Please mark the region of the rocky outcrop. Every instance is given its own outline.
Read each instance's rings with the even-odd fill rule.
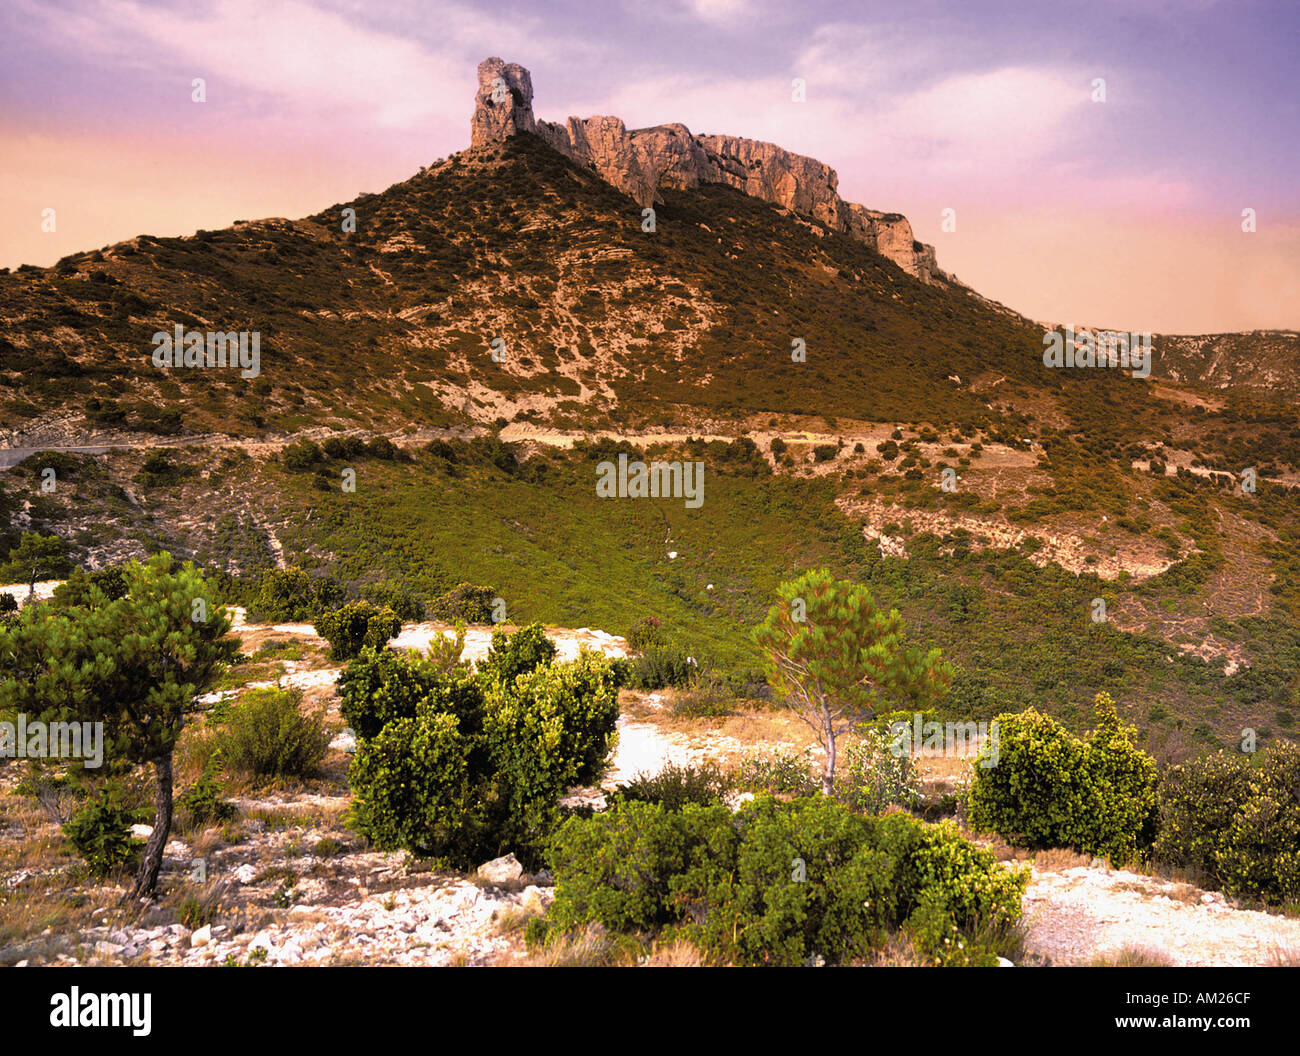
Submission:
[[[677,123],[630,131],[617,117],[570,118],[562,124],[536,120],[533,113],[531,76],[525,68],[491,57],[478,66],[478,88],[472,126],[472,147],[498,142],[521,132],[533,133],[576,162],[593,166],[601,177],[646,207],[658,200],[660,188],[689,189],[704,183],[726,184],[864,242],[914,276],[929,281],[948,278],[936,267],[934,249],[915,240],[908,220],[899,214],[880,213],[838,197],[836,170],[814,159],[784,150],[775,144],[724,135],[699,136]]]

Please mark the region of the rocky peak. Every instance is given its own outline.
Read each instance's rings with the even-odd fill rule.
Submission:
[[[475,148],[503,140],[520,132],[535,132],[535,121],[532,110],[533,89],[529,71],[518,64],[505,62],[498,57],[490,57],[479,64],[477,69],[478,85],[472,122],[471,148]]]
[[[472,133],[472,147],[499,142],[522,131],[533,133],[579,164],[592,166],[602,178],[646,207],[658,200],[660,188],[689,189],[704,183],[723,183],[864,242],[914,276],[927,281],[951,281],[937,268],[933,247],[916,242],[909,222],[901,215],[875,211],[839,198],[837,172],[818,160],[790,152],[774,144],[725,135],[698,136],[679,122],[630,131],[618,117],[569,118],[563,124],[535,120],[532,109],[532,85],[529,70],[494,57],[480,63]]]

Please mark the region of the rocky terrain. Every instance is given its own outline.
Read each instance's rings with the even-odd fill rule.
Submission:
[[[937,267],[934,247],[916,241],[906,217],[895,213],[884,213],[843,201],[837,193],[838,177],[834,169],[814,159],[789,152],[774,144],[725,135],[694,135],[682,124],[670,124],[629,131],[618,117],[569,118],[563,124],[536,120],[532,111],[533,87],[528,69],[493,56],[478,65],[478,91],[472,123],[472,148],[485,147],[521,132],[536,134],[567,157],[592,168],[606,181],[646,207],[662,201],[661,188],[691,190],[703,183],[725,184],[862,241],[912,275],[925,281],[954,281]]]
[[[123,890],[115,885],[94,889],[76,918],[0,946],[0,964],[323,965],[476,965],[529,963],[521,932],[528,918],[544,913],[554,894],[548,874],[528,875],[510,854],[468,875],[434,870],[407,855],[369,850],[343,823],[350,796],[341,792],[251,792],[232,798],[240,813],[239,834],[231,843],[212,830],[172,838],[166,849],[163,880],[173,894],[159,905],[133,907],[116,904]],[[1012,867],[1033,867],[1025,901],[1024,965],[1083,965],[1139,954],[1151,962],[1179,965],[1293,965],[1300,956],[1300,920],[1249,909],[1189,883],[1118,869],[1065,852],[1016,853],[995,841],[990,845]],[[702,726],[687,730],[665,725],[662,694],[630,694],[619,727],[619,743],[604,787],[671,765],[733,760],[743,750],[797,747],[800,741],[741,741]],[[10,901],[56,894],[75,869],[73,865],[35,862],[6,868],[1,882]],[[15,797],[3,796],[0,817],[8,845],[40,846],[56,836],[47,816],[15,809]],[[325,692],[336,722],[335,670],[316,661],[290,669],[278,682]],[[307,626],[248,624],[237,611],[236,632],[249,644],[287,635],[317,650],[321,643]],[[563,652],[587,643],[621,656],[626,643],[601,631],[549,629]],[[400,644],[417,648],[445,628],[430,624],[407,629]],[[466,645],[466,659],[486,652],[480,632]],[[171,919],[189,897],[190,925]],[[599,805],[602,797],[594,790],[575,790],[577,797]],[[951,777],[932,776],[949,789]]]

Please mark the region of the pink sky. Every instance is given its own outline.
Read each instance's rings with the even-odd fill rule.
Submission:
[[[613,113],[633,127],[679,120],[696,132],[750,135],[814,156],[837,169],[844,198],[909,216],[918,238],[936,244],[940,265],[985,294],[1039,320],[1186,333],[1300,326],[1300,243],[1294,9],[1275,4],[1096,0],[1043,20],[1036,4],[919,2],[899,12],[874,3],[849,16],[841,5],[773,0],[666,0],[660,5],[493,5],[225,0],[203,5],[123,0],[12,1],[0,17],[7,62],[1,64],[0,265],[41,264],[139,234],[175,235],[265,216],[300,216],[406,178],[421,165],[467,146],[476,62],[493,53],[532,70],[539,118]],[[206,78],[207,102],[191,102],[192,78]],[[790,101],[792,78],[807,81],[807,102]],[[45,208],[56,209],[56,231],[40,229]],[[1256,231],[1242,231],[1244,208],[1256,209]],[[956,231],[940,230],[944,209],[955,210]],[[1106,102],[1092,100],[1097,77],[1106,79]]]

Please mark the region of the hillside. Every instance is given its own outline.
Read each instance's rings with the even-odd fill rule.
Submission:
[[[33,528],[62,534],[76,559],[96,566],[164,547],[249,583],[273,564],[298,564],[353,591],[387,578],[432,595],[466,579],[498,586],[520,616],[624,631],[640,613],[660,614],[700,649],[751,678],[745,637],[784,575],[817,563],[866,580],[967,671],[956,706],[980,711],[1035,702],[1081,722],[1093,692],[1107,688],[1160,743],[1224,743],[1245,725],[1282,733],[1293,725],[1300,651],[1300,431],[1286,402],[1287,335],[1157,339],[1153,377],[1044,367],[1042,327],[956,284],[913,276],[849,231],[718,182],[654,188],[655,231],[642,231],[641,204],[525,129],[435,163],[411,179],[299,220],[258,220],[175,239],[145,236],[0,278],[0,422],[17,466],[0,478],[0,550]],[[592,466],[618,448],[583,444],[596,435],[708,466],[708,500],[699,511],[675,503],[607,504],[591,493]],[[151,335],[177,327],[260,333],[259,370],[155,368]],[[388,435],[398,446],[381,457],[355,450],[290,466],[282,453],[293,440]],[[338,485],[346,467],[360,471],[356,495]],[[42,471],[55,466],[61,487],[40,490]],[[1273,353],[1256,363],[1249,350],[1266,337]],[[1256,492],[1241,489],[1243,469],[1258,476]],[[1093,621],[1096,598],[1107,602],[1107,623]],[[80,444],[95,453],[37,453]]]

